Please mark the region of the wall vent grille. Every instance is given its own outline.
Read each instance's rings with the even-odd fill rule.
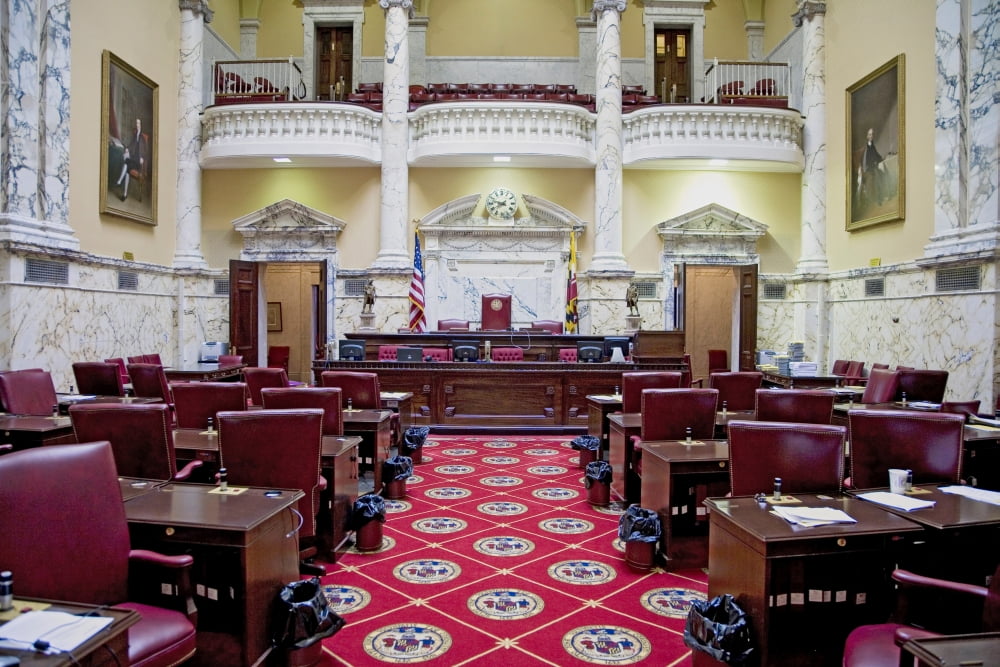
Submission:
[[[937,292],[947,292],[972,291],[981,289],[981,271],[979,266],[965,266],[963,267],[952,267],[937,269],[935,276],[935,288]]]
[[[367,283],[367,279],[345,279],[344,284],[344,290],[345,296],[352,297],[360,297],[364,295],[364,290]]]
[[[885,279],[881,277],[877,278],[870,278],[865,280],[864,289],[864,293],[866,297],[885,297]]]
[[[636,282],[638,298],[643,299],[653,299],[657,298],[657,282],[646,281],[644,282]]]
[[[763,282],[761,292],[762,299],[767,300],[787,300],[787,286],[785,283],[773,282]]]
[[[214,294],[218,296],[228,296],[230,291],[230,281],[227,279],[216,279],[214,282]]]
[[[26,258],[25,263],[25,282],[45,283],[54,284],[68,285],[69,281],[69,263],[35,258]]]
[[[119,271],[117,275],[118,289],[122,291],[138,291],[138,275],[136,272],[128,271]]]

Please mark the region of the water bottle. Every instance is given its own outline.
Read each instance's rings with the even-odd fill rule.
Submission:
[[[685,432],[686,430],[686,444],[691,444],[692,442],[692,428],[690,427],[686,427]]]
[[[0,572],[0,611],[7,611],[13,609],[13,586],[12,571],[4,571]]]
[[[208,417],[207,420],[207,431],[211,433],[214,432],[214,418],[212,417]]]
[[[727,401],[723,401],[722,404],[722,412],[723,416],[727,415]]]
[[[779,477],[774,477],[774,488],[772,498],[774,501],[778,501],[781,499],[781,495],[782,479]]]
[[[227,470],[225,467],[220,467],[218,471],[219,488],[223,490],[228,489]]]

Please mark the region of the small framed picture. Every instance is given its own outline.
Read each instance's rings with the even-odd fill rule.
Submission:
[[[281,302],[267,302],[267,331],[272,332],[278,332],[282,331],[282,309]]]

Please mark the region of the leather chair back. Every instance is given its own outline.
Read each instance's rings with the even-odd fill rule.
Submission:
[[[221,365],[239,364],[243,363],[243,355],[235,354],[230,355],[219,355],[218,359],[218,363]]]
[[[267,366],[271,368],[281,368],[288,372],[289,368],[290,354],[290,346],[269,346],[267,354]]]
[[[728,362],[728,354],[726,350],[722,349],[710,349],[708,352],[708,368],[709,374],[717,372],[728,372],[730,369]]]
[[[898,370],[898,386],[895,399],[900,400],[905,391],[907,401],[926,401],[938,403],[943,401],[949,373],[944,370],[932,370],[923,369],[919,370]]]
[[[834,361],[831,370],[831,375],[845,375],[849,364],[849,360],[843,359],[839,359]]]
[[[510,362],[523,361],[523,349],[516,347],[497,347],[492,348],[491,355],[492,360],[496,362]]]
[[[350,398],[354,409],[377,409],[381,407],[380,396],[380,387],[377,373],[371,373],[333,370],[321,372],[321,382],[323,387],[339,387],[342,391],[342,399],[345,404]]]
[[[203,429],[207,427],[207,419],[212,418],[217,425],[217,413],[221,411],[237,411],[246,409],[248,392],[246,383],[241,382],[187,382],[174,384],[172,388],[177,426],[179,428]]]
[[[263,405],[260,390],[265,387],[286,387],[290,386],[286,371],[282,368],[258,367],[248,367],[243,370],[245,380],[252,405],[257,406]]]
[[[128,375],[125,360],[122,358],[109,358],[103,360],[107,363],[115,363],[121,376],[123,385],[130,383],[130,379]]]
[[[959,483],[961,476],[963,438],[965,415],[921,412],[910,410],[873,410],[860,409],[849,411],[850,471],[852,488],[861,489],[888,486],[888,468],[912,469],[915,483]]]
[[[835,396],[834,392],[823,390],[780,389],[757,389],[755,393],[756,397],[756,407],[755,416],[758,421],[773,422],[786,422],[820,424],[831,424]]]
[[[883,403],[893,401],[897,393],[898,383],[898,371],[891,371],[884,369],[872,369],[869,376],[861,399],[861,403],[866,404]]]
[[[577,362],[577,348],[559,348],[559,361],[566,362]]]
[[[173,403],[168,382],[162,367],[158,364],[136,363],[127,366],[132,385],[133,393],[135,397],[159,398],[166,403]]]
[[[172,417],[169,406],[163,403],[143,404],[82,403],[71,405],[69,411],[75,436],[78,442],[109,441],[113,450],[117,473],[121,476],[165,480],[172,479],[177,473],[172,428]]]
[[[451,348],[437,347],[425,347],[423,350],[423,355],[425,359],[429,357],[431,361],[436,361],[440,362],[445,361],[453,361],[453,351]]]
[[[654,440],[675,440],[684,439],[689,427],[693,438],[700,439],[710,439],[714,437],[716,412],[719,393],[717,389],[702,389],[681,388],[677,389],[646,389],[642,391],[641,408],[641,437],[643,441]]]
[[[946,401],[941,403],[940,412],[945,413],[949,413],[962,414],[968,416],[977,416],[980,405],[980,400],[971,400],[969,401]]]
[[[286,410],[226,411],[219,412],[219,465],[226,468],[228,482],[233,485],[304,490],[305,495],[297,504],[304,521],[298,537],[313,537],[316,533],[316,515],[319,509],[322,425],[324,411],[320,409],[290,409]]]
[[[100,362],[77,362],[72,365],[77,391],[81,394],[92,394],[102,396],[124,396],[124,389],[119,368],[116,363]]]
[[[58,401],[53,383],[49,372],[39,368],[0,372],[0,402],[8,413],[18,415],[51,416]]]
[[[846,382],[855,384],[862,381],[864,378],[864,370],[865,372],[864,361],[850,360],[844,373]]]
[[[846,427],[826,424],[733,420],[728,425],[731,491],[734,496],[750,495],[760,492],[770,494],[773,490],[775,477],[782,478],[782,493],[841,493],[843,483]]]
[[[162,360],[160,354],[156,353],[142,355],[143,363],[155,364],[162,365]]]
[[[562,334],[564,330],[563,322],[552,320],[538,320],[536,321],[532,321],[531,328],[544,330],[554,334]]]
[[[321,408],[324,412],[322,431],[324,435],[340,436],[344,434],[344,430],[342,406],[342,390],[337,387],[290,387],[286,388],[263,388],[261,392],[264,410],[278,409]]]
[[[647,389],[681,388],[681,372],[659,372],[651,371],[649,372],[622,372],[622,413],[636,413],[641,411],[642,405],[642,390]]]
[[[437,322],[437,331],[462,330],[468,330],[470,326],[469,320],[451,319],[439,319]]]
[[[378,348],[378,361],[397,361],[397,345],[380,345]]]
[[[756,390],[761,387],[763,376],[762,372],[752,371],[745,371],[741,372],[734,372],[710,373],[709,387],[719,389],[719,409],[725,406],[727,410],[732,411],[754,410],[756,406]]]

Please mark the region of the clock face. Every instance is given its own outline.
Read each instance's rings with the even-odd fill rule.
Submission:
[[[496,188],[487,195],[485,206],[487,211],[491,217],[498,219],[509,220],[513,217],[517,207],[517,201],[514,193],[504,188]]]

